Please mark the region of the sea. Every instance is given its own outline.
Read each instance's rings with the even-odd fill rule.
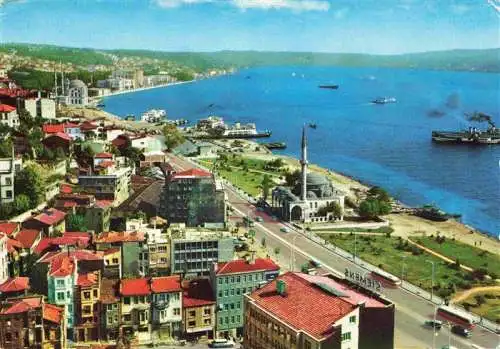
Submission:
[[[314,123],[317,127],[307,129],[310,162],[356,178],[367,184],[381,186],[402,202],[412,206],[435,204],[448,213],[460,213],[462,222],[492,236],[500,238],[500,146],[441,145],[431,142],[431,131],[465,129],[470,126],[486,129],[487,123],[468,122],[466,114],[477,111],[491,115],[496,123],[500,125],[500,75],[492,73],[440,71],[409,69],[286,66],[282,67],[264,67],[243,69],[233,74],[188,83],[107,97],[104,101],[106,111],[123,117],[129,114],[139,115],[151,108],[165,109],[169,119],[187,119],[191,124],[210,115],[222,116],[226,122],[256,123],[258,130],[272,130],[272,137],[261,141],[285,141],[288,147],[280,153],[296,157],[300,156],[301,127]],[[396,103],[377,105],[370,102],[379,97],[395,97]],[[322,84],[339,84],[338,90],[318,88]]]

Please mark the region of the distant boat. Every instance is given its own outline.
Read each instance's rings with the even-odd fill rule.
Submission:
[[[251,79],[251,76],[246,76],[246,79]]]
[[[381,104],[396,103],[396,98],[392,97],[380,97],[372,101],[373,104]]]
[[[104,103],[100,103],[96,105],[97,107],[101,108],[105,107],[105,104]]]
[[[317,128],[317,124],[315,123],[309,123],[309,127],[313,129],[316,129]]]
[[[339,88],[339,85],[320,85],[317,87],[324,89],[335,89],[335,90]]]
[[[295,77],[296,75],[296,73],[294,71],[292,74],[292,77]]]

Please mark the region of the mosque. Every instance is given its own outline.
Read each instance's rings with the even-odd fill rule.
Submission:
[[[308,173],[307,146],[306,129],[304,126],[302,134],[301,178],[293,188],[280,186],[275,188],[272,193],[272,207],[281,217],[284,221],[297,221],[305,223],[328,222],[335,219],[332,212],[322,215],[321,208],[335,202],[341,207],[341,212],[344,212],[344,205],[345,193],[335,188],[330,180],[325,176],[315,172]],[[342,214],[340,220],[344,219]]]

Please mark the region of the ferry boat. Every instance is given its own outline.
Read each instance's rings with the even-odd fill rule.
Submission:
[[[493,124],[489,126],[487,130],[480,130],[475,127],[471,127],[467,130],[459,131],[432,131],[432,141],[439,143],[450,143],[473,144],[481,145],[492,144],[500,144],[500,130],[498,129]]]
[[[339,85],[320,85],[317,87],[324,89],[338,89],[339,87]]]
[[[150,109],[141,115],[141,121],[151,123],[155,123],[163,120],[164,119],[166,115],[166,111],[162,109]]]
[[[396,98],[392,97],[380,97],[372,101],[372,103],[377,104],[381,104],[396,103]]]

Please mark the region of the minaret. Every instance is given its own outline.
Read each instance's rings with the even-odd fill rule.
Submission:
[[[307,127],[303,126],[302,139],[301,143],[302,151],[302,157],[300,162],[301,164],[301,175],[302,180],[301,185],[302,185],[301,196],[301,200],[306,202],[307,198],[307,163],[308,165],[307,156],[307,147],[306,128]]]

